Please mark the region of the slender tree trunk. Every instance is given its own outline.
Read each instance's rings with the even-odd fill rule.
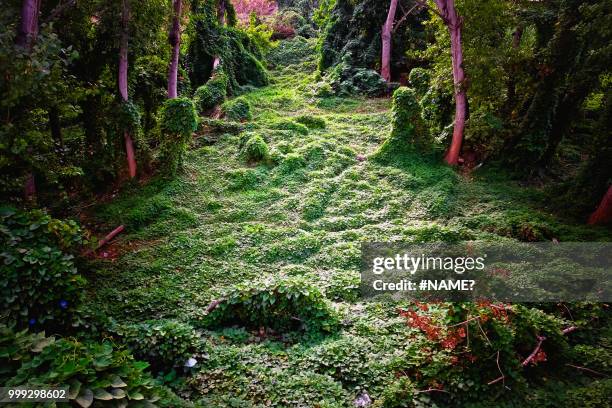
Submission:
[[[594,213],[592,213],[589,219],[588,223],[591,225],[604,224],[612,222],[612,186],[610,186],[607,191],[600,204]]]
[[[21,23],[18,29],[16,40],[15,39],[17,45],[30,49],[35,42],[38,34],[38,18],[41,4],[41,0],[23,0],[21,12]]]
[[[222,27],[225,25],[226,21],[226,7],[225,0],[219,0],[217,8],[217,16],[219,25]],[[217,68],[220,65],[221,61],[219,56],[215,56],[213,62],[212,73],[211,78],[213,74],[214,76],[214,72]]]
[[[48,109],[49,126],[52,137],[56,145],[63,148],[63,138],[59,112],[58,107],[54,106]]]
[[[454,96],[456,108],[455,114],[453,136],[450,146],[445,157],[445,161],[451,165],[457,165],[463,141],[468,106],[466,88],[466,78],[463,66],[463,57],[461,37],[462,26],[463,20],[457,13],[453,0],[435,0],[439,13],[447,27],[449,31],[451,42],[451,57],[454,85]]]
[[[168,86],[168,98],[170,99],[177,98],[178,94],[177,91],[178,71],[180,47],[180,42],[181,36],[180,27],[182,0],[173,0],[173,7],[174,11],[172,27],[169,33],[169,42],[172,47],[172,56],[169,67]]]
[[[225,25],[226,9],[226,7],[225,0],[219,0],[218,5],[217,14],[218,20],[220,25],[223,26]]]
[[[118,84],[120,94],[123,100],[126,102],[128,101],[128,43],[129,35],[128,31],[129,15],[130,14],[128,0],[122,0],[121,29],[119,61]],[[128,130],[124,130],[125,145],[130,178],[134,178],[136,175],[136,163],[133,142]]]
[[[516,77],[519,71],[519,67],[517,63],[513,61],[508,69],[507,92],[507,96],[503,111],[507,114],[510,114],[515,107],[517,103],[516,88]],[[523,33],[523,27],[519,25],[514,31],[513,36],[512,46],[514,50],[518,50],[520,46]]]
[[[38,33],[38,18],[40,10],[41,0],[23,0],[21,12],[21,23],[19,27],[15,41],[16,45],[24,48],[29,52],[36,41]],[[26,175],[26,180],[24,184],[24,196],[27,201],[35,200],[36,196],[36,186],[35,177],[33,171],[31,169]],[[28,147],[28,154],[32,155],[32,148]]]
[[[391,65],[392,43],[392,34],[397,7],[398,0],[391,0],[386,21],[382,28],[382,42],[381,75],[387,82],[391,82]]]

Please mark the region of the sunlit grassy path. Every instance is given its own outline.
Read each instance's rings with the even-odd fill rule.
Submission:
[[[233,328],[208,333],[210,349],[194,382],[195,398],[205,397],[212,406],[226,406],[230,394],[238,407],[249,401],[257,406],[269,400],[283,401],[280,406],[311,406],[306,401],[325,401],[334,406],[348,406],[362,389],[375,396],[393,377],[395,362],[420,344],[405,341],[408,328],[392,307],[381,304],[362,305],[356,298],[361,241],[457,241],[463,239],[605,239],[603,231],[566,224],[546,214],[539,191],[521,188],[485,172],[468,181],[434,159],[410,155],[385,166],[369,159],[390,132],[390,102],[386,99],[315,98],[312,94],[312,61],[272,72],[273,84],[244,95],[252,103],[254,117],[244,133],[219,135],[216,143],[208,146],[200,134],[186,158],[184,173],[172,181],[157,180],[133,191],[126,191],[115,202],[97,209],[96,216],[108,225],[125,224],[128,232],[114,244],[120,255],[116,260],[95,263],[90,273],[89,302],[118,321],[139,321],[156,318],[175,318],[199,327],[205,308],[225,287],[267,277],[301,276],[317,285],[346,318],[347,324],[335,335],[300,340],[285,348],[276,336],[264,341],[248,330]],[[276,163],[251,165],[240,155],[240,146],[251,132],[259,133],[266,141]],[[302,115],[325,120],[325,127],[306,130],[292,119]],[[335,358],[352,364],[334,367]]]

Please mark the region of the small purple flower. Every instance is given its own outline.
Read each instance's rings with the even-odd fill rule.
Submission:
[[[32,326],[36,324],[36,320],[35,318],[31,318],[30,320],[29,318],[29,325]]]
[[[60,300],[62,301],[59,301],[59,305],[61,309],[66,309],[68,306],[68,301],[64,300]]]

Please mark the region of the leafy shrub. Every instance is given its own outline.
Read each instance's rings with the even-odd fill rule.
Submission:
[[[228,78],[226,74],[221,72],[214,75],[206,84],[198,87],[194,95],[194,101],[199,111],[204,112],[214,108],[223,102],[227,94]]]
[[[334,96],[334,91],[332,87],[328,82],[322,81],[315,84],[313,91],[314,96],[315,96],[319,98],[328,98]]]
[[[229,323],[255,327],[265,326],[279,330],[302,328],[308,331],[332,331],[339,323],[337,314],[329,302],[317,288],[301,277],[287,277],[264,281],[255,281],[236,285],[225,292],[221,297],[222,301],[206,318],[207,323],[213,325],[221,325]]]
[[[251,169],[237,169],[227,173],[228,178],[230,182],[229,189],[234,191],[239,190],[247,190],[255,188],[261,180],[258,174],[255,170]]]
[[[376,153],[378,157],[408,151],[411,145],[420,146],[424,146],[428,141],[428,132],[423,123],[420,116],[420,107],[414,90],[406,87],[400,87],[393,93],[392,114],[392,129],[390,137],[386,140]]]
[[[29,361],[34,352],[40,352],[44,347],[52,342],[53,338],[45,337],[44,332],[34,333],[30,333],[27,329],[17,332],[3,324],[0,324],[0,384],[4,384],[12,377],[13,377],[23,362]]]
[[[302,366],[319,373],[328,375],[339,380],[346,385],[353,386],[369,384],[375,383],[377,371],[381,371],[379,357],[375,352],[375,348],[373,344],[365,338],[350,335],[346,335],[338,339],[330,339],[310,350],[308,354],[302,363]]]
[[[201,342],[200,338],[193,328],[188,324],[170,320],[150,320],[141,323],[120,327],[116,331],[122,338],[136,358],[149,362],[154,369],[166,371],[181,365],[200,348]]]
[[[337,65],[326,75],[326,79],[331,85],[334,90],[336,95],[343,96],[358,95],[379,96],[387,92],[387,82],[381,77],[379,73],[373,70],[364,68],[354,68],[343,62]]]
[[[283,120],[272,124],[271,127],[272,129],[283,130],[288,130],[303,135],[308,135],[308,128],[303,124],[299,123],[289,120]]]
[[[77,272],[71,252],[77,249],[84,241],[81,232],[75,221],[63,221],[52,218],[40,210],[25,212],[6,207],[0,209],[0,257],[2,261],[0,265],[0,308],[7,319],[19,327],[41,325],[48,326],[67,323],[71,314],[80,302],[85,281]]]
[[[260,134],[254,134],[249,137],[243,149],[243,154],[246,160],[250,162],[258,162],[267,160],[269,156],[269,151],[268,146]]]
[[[119,107],[118,112],[118,116],[117,121],[121,129],[127,129],[131,134],[135,135],[141,132],[141,115],[139,111],[137,106],[131,101],[122,101]]]
[[[274,67],[283,67],[302,62],[315,56],[316,48],[316,41],[310,40],[300,36],[297,36],[293,39],[280,42],[278,46],[270,51],[267,56],[267,60],[270,65]]]
[[[420,101],[422,112],[422,117],[435,136],[439,135],[443,131],[445,127],[452,123],[452,94],[441,87],[437,85],[433,85],[423,96]]]
[[[322,129],[326,127],[326,123],[324,119],[322,118],[315,117],[310,115],[301,115],[297,117],[296,116],[295,121],[304,125],[308,128],[311,129]]]
[[[421,99],[429,89],[430,76],[429,72],[425,69],[416,67],[411,70],[408,78],[409,82],[413,89],[415,89],[418,98]]]
[[[245,98],[240,97],[233,100],[224,103],[221,108],[226,117],[231,120],[236,121],[244,121],[252,119],[251,109],[251,105]]]
[[[197,116],[194,104],[190,99],[185,98],[167,99],[162,108],[162,114],[161,127],[164,134],[164,138],[161,145],[160,152],[161,160],[164,171],[172,175],[182,166],[183,157],[187,148],[187,144],[192,134],[197,129]]]
[[[221,133],[238,134],[245,130],[245,125],[239,122],[228,121],[219,119],[201,118],[200,121],[200,125],[206,132],[215,133]]]
[[[288,153],[283,159],[281,163],[281,168],[284,173],[289,173],[294,171],[299,168],[306,166],[306,162],[304,158],[300,155],[296,153]]]
[[[162,112],[162,117],[161,126],[163,131],[168,134],[182,137],[189,136],[197,129],[197,116],[193,102],[187,98],[176,98],[165,101]]]
[[[80,342],[75,339],[62,339],[56,341],[52,338],[45,338],[40,335],[29,335],[25,333],[14,333],[5,327],[0,327],[0,344],[12,343],[18,345],[9,349],[9,354],[13,357],[19,357],[20,366],[14,374],[5,384],[9,386],[24,386],[69,387],[69,398],[76,406],[89,407],[95,402],[95,406],[133,406],[155,403],[160,406],[176,407],[185,405],[180,399],[167,390],[159,386],[145,370],[149,365],[144,362],[135,361],[128,351],[114,348],[110,342],[95,343],[91,342]]]

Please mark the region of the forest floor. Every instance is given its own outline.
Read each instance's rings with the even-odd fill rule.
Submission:
[[[248,164],[240,154],[243,134],[221,134],[212,145],[203,134],[195,140],[186,158],[184,173],[172,180],[156,179],[123,192],[113,201],[95,208],[96,219],[110,228],[124,223],[127,232],[105,250],[113,256],[93,262],[89,274],[88,304],[118,321],[131,322],[164,318],[178,319],[206,331],[207,344],[188,386],[193,400],[201,399],[206,406],[353,406],[353,400],[364,391],[375,399],[396,379],[397,368],[427,342],[425,335],[416,336],[392,304],[359,302],[357,292],[361,243],[369,241],[397,242],[459,241],[466,239],[505,240],[610,240],[609,230],[586,227],[556,217],[545,210],[546,195],[537,189],[521,187],[487,166],[465,177],[433,158],[409,156],[384,165],[369,158],[390,133],[390,99],[313,97],[314,61],[310,59],[271,71],[272,84],[243,95],[253,105],[253,119],[247,127],[263,136],[276,159],[276,164]],[[279,334],[236,325],[211,329],[201,324],[206,306],[227,287],[268,277],[282,278],[299,276],[318,286],[343,317],[341,329],[326,335]],[[325,127],[306,130],[291,120],[304,115],[325,120]]]

